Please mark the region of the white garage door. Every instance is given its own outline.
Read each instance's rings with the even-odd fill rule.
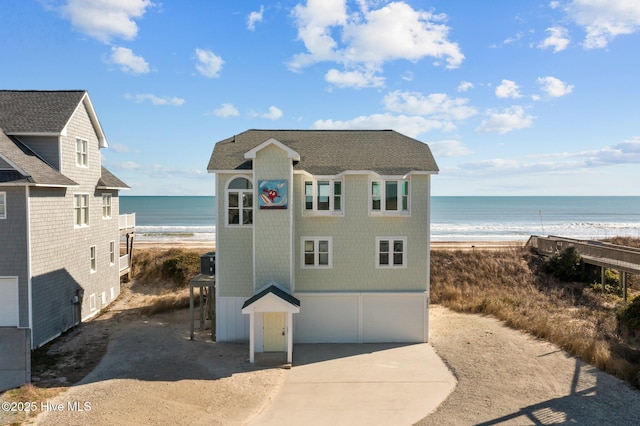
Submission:
[[[0,277],[0,326],[17,327],[18,325],[18,277]]]

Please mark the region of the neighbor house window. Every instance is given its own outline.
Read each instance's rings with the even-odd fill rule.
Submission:
[[[103,194],[102,197],[102,215],[103,219],[110,219],[112,216],[112,205],[111,207],[112,195],[110,194]]]
[[[81,166],[85,167],[88,165],[87,156],[87,141],[82,139],[76,139],[76,162],[77,166]]]
[[[304,237],[301,239],[302,247],[302,268],[332,268],[332,241],[331,237]]]
[[[401,268],[406,267],[406,237],[378,237],[376,240],[376,266],[380,268]]]
[[[110,261],[110,265],[114,265],[116,257],[115,256],[115,241],[110,241]]]
[[[89,225],[89,198],[88,194],[74,194],[74,213],[75,227],[84,227]]]
[[[341,180],[320,179],[316,180],[309,180],[304,182],[304,211],[308,212],[323,213],[321,212],[332,213],[341,213],[343,208],[342,204],[343,196],[343,183]]]
[[[91,246],[90,249],[90,271],[91,273],[95,273],[96,271],[96,246]]]
[[[409,211],[409,180],[375,180],[371,181],[370,199],[371,201],[370,205],[372,213],[390,213],[407,214]]]
[[[0,219],[6,219],[6,193],[4,192],[0,192]]]
[[[227,225],[236,226],[243,226],[252,225],[253,221],[253,187],[251,182],[247,178],[239,177],[234,179],[229,183],[227,191]]]

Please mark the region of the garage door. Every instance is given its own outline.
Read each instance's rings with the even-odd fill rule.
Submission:
[[[18,327],[18,277],[0,277],[0,327]]]

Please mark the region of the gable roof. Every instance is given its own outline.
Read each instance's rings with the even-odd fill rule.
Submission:
[[[28,91],[0,90],[0,125],[8,135],[63,135],[66,131],[66,126],[79,105],[83,103],[88,110],[89,116],[98,137],[101,147],[107,147],[106,138],[86,90],[53,91]]]
[[[253,167],[250,159],[245,158],[245,154],[272,138],[299,154],[301,159],[294,163],[294,170],[303,170],[314,175],[334,175],[347,171],[372,171],[382,175],[404,175],[413,171],[437,173],[438,167],[427,144],[401,134],[392,130],[249,130],[216,143],[207,168],[210,172],[238,170],[249,170]]]
[[[25,145],[15,138],[7,135],[0,128],[0,157],[13,167],[15,170],[3,170],[0,176],[0,182],[4,183],[21,184],[33,184],[37,185],[66,187],[71,186],[77,186],[77,183],[63,175],[51,166]]]
[[[295,307],[300,307],[300,300],[275,285],[270,285],[270,286],[261,291],[245,301],[241,309],[248,307],[264,297],[270,294],[272,294],[276,296],[280,299]]]

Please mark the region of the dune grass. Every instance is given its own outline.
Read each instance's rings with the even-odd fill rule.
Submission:
[[[623,305],[622,299],[612,295],[599,294],[584,283],[564,283],[544,273],[541,258],[524,249],[513,248],[500,251],[431,251],[431,302],[441,304],[457,311],[492,315],[503,321],[509,326],[526,332],[554,343],[583,360],[628,382],[640,388],[640,348],[634,336],[618,332],[617,315]],[[638,291],[637,287],[632,284],[631,289]]]

